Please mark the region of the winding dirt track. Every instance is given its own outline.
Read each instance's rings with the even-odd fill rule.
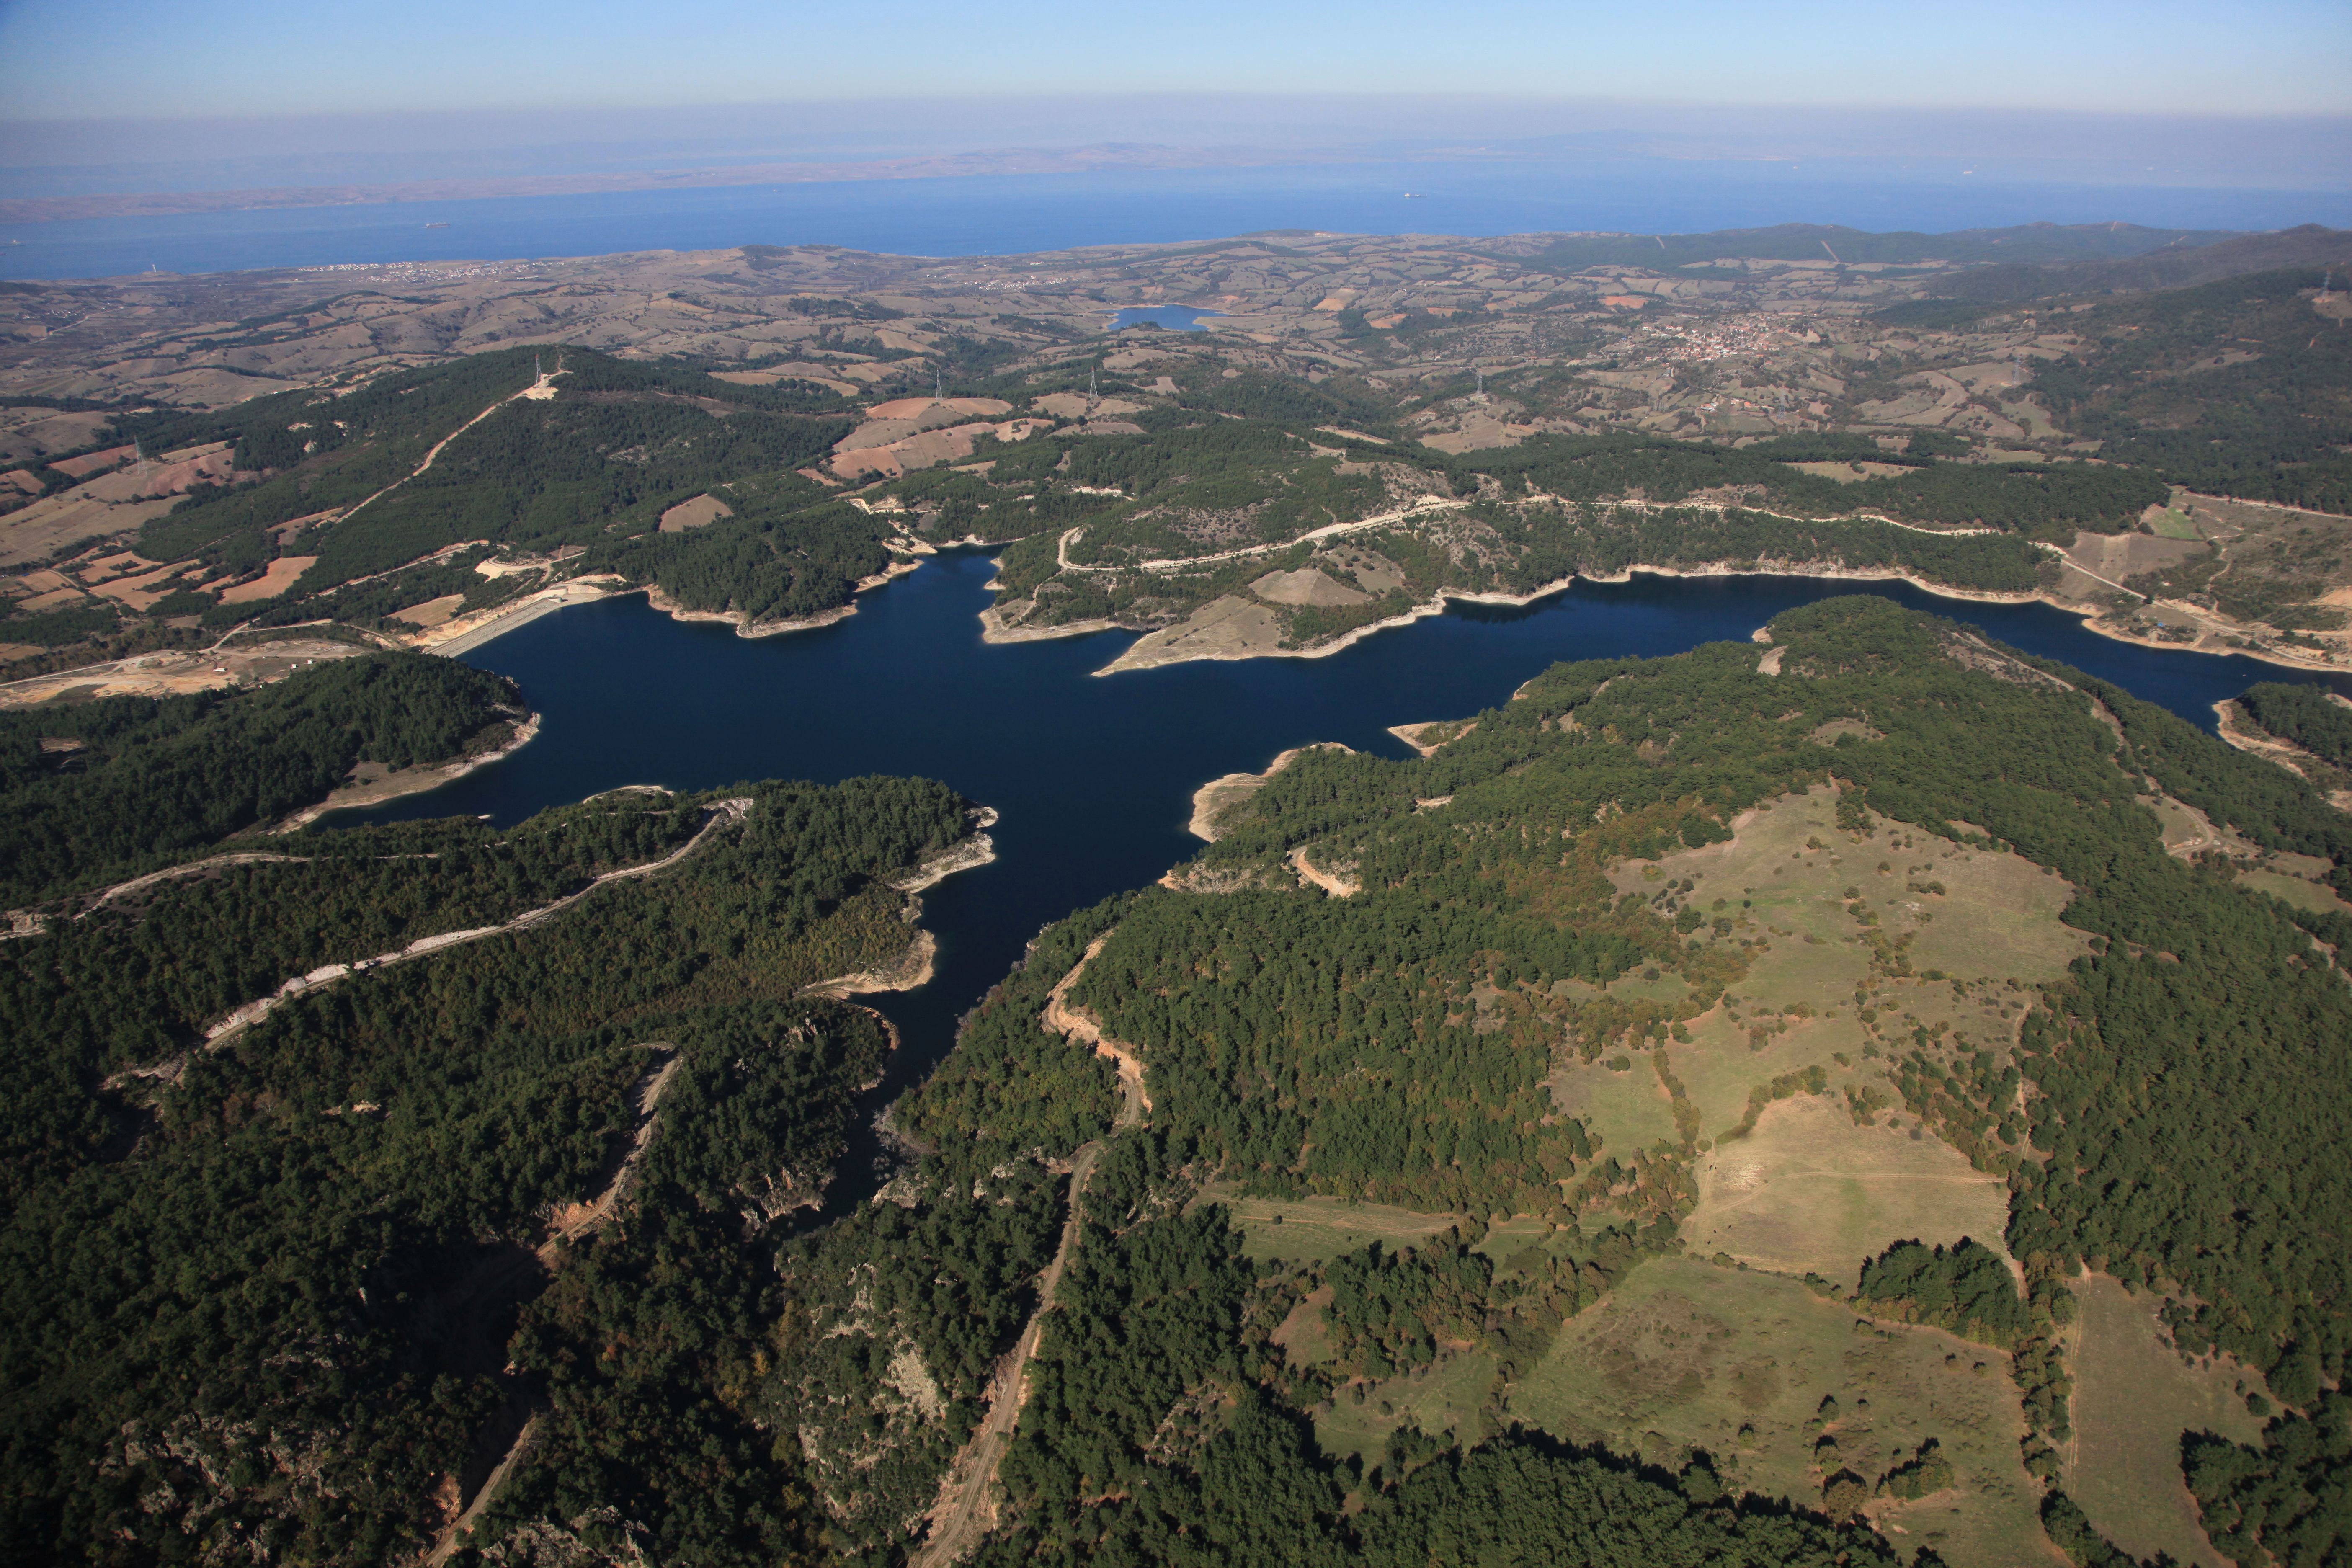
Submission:
[[[651,1043],[642,1048],[667,1053],[667,1058],[636,1087],[638,1123],[631,1144],[604,1191],[589,1203],[561,1213],[550,1223],[548,1237],[535,1251],[541,1261],[551,1267],[557,1261],[563,1245],[602,1226],[613,1215],[649,1148],[660,1123],[656,1111],[662,1093],[684,1059],[682,1054],[667,1043]]]
[[[1046,1027],[1090,1045],[1096,1053],[1115,1062],[1124,1101],[1114,1122],[1114,1131],[1140,1124],[1152,1105],[1144,1083],[1144,1067],[1135,1047],[1104,1034],[1098,1020],[1082,1007],[1068,1005],[1066,997],[1114,933],[1107,931],[1091,942],[1076,966],[1053,987],[1041,1020]]]
[[[1015,1427],[1024,1396],[1026,1372],[1039,1347],[1045,1321],[1078,1239],[1083,1195],[1103,1145],[1099,1139],[1081,1146],[1073,1156],[1068,1212],[1055,1255],[1039,1279],[1038,1306],[1017,1343],[995,1367],[987,1390],[988,1414],[944,1478],[939,1498],[929,1513],[930,1527],[925,1542],[909,1558],[909,1568],[949,1568],[975,1549],[996,1522],[992,1492],[999,1466]],[[1113,1121],[1113,1131],[1140,1124],[1151,1103],[1144,1089],[1142,1064],[1130,1047],[1104,1037],[1099,1024],[1081,1010],[1066,1006],[1066,996],[1113,934],[1107,931],[1090,944],[1076,964],[1052,990],[1040,1023],[1067,1037],[1082,1040],[1118,1063],[1123,1102]]]
[[[85,896],[89,905],[77,919],[121,898],[162,883],[203,876],[215,869],[247,864],[307,862],[310,858],[262,852],[241,852],[215,856],[150,873]],[[37,907],[5,912],[0,918],[8,922],[10,929],[0,932],[0,940],[41,934],[47,928],[47,915]],[[61,902],[68,907],[76,900],[68,899]]]
[[[1468,502],[1424,497],[1410,505],[1370,518],[1325,525],[1282,542],[1194,556],[1149,559],[1128,563],[1094,565],[1070,562],[1066,550],[1085,532],[1085,524],[1064,532],[1057,545],[1057,565],[1063,570],[1080,572],[1114,572],[1130,570],[1167,572],[1286,551],[1302,542],[1312,542],[1360,531],[1382,527],[1434,511],[1459,510]]]
[[[1044,1322],[1067,1261],[1076,1247],[1080,1221],[1079,1201],[1102,1147],[1100,1142],[1086,1143],[1075,1154],[1072,1166],[1070,1207],[1055,1255],[1039,1279],[1039,1306],[1014,1348],[997,1365],[987,1390],[989,1413],[949,1471],[930,1516],[930,1530],[923,1544],[909,1559],[909,1568],[949,1568],[977,1547],[996,1521],[992,1494],[998,1468],[1014,1428],[1024,1399],[1025,1373],[1040,1344]]]
[[[541,1417],[535,1415],[528,1420],[513,1444],[490,1474],[470,1503],[437,1536],[422,1561],[429,1568],[439,1568],[473,1528],[501,1485],[527,1454],[538,1429]]]
[[[577,892],[496,926],[448,932],[414,942],[396,952],[349,963],[333,963],[286,981],[275,993],[240,1006],[205,1030],[202,1049],[216,1050],[285,1002],[352,975],[428,955],[456,946],[535,926],[554,918],[610,882],[652,875],[693,855],[718,829],[746,817],[753,803],[740,797],[712,804],[710,817],[688,843],[658,860],[603,874]],[[162,1067],[131,1069],[116,1077],[163,1077],[175,1080],[185,1058]],[[292,858],[256,856],[240,858],[267,859]]]
[[[430,448],[416,468],[368,496],[344,512],[338,521],[345,521],[377,499],[428,470],[446,447],[470,429],[517,399],[544,400],[554,396],[553,376],[562,374],[560,368],[553,372],[541,372],[532,384],[493,403]]]

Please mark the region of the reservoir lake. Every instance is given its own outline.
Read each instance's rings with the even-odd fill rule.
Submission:
[[[1117,631],[993,647],[980,640],[994,560],[978,549],[952,549],[860,600],[857,615],[825,627],[753,640],[720,624],[676,622],[635,595],[571,608],[528,623],[465,656],[467,662],[516,679],[544,721],[539,736],[513,756],[436,791],[337,822],[478,814],[503,824],[630,783],[697,790],[768,777],[834,781],[866,774],[929,775],[997,810],[996,860],[926,890],[922,924],[939,938],[935,978],[918,991],[859,998],[892,1018],[904,1042],[866,1119],[924,1077],[952,1043],[956,1021],[1008,972],[1037,931],[1071,911],[1152,881],[1201,847],[1186,829],[1193,790],[1217,775],[1262,769],[1282,750],[1324,740],[1389,756],[1410,755],[1388,725],[1466,716],[1506,701],[1523,681],[1559,660],[1671,653],[1748,635],[1784,609],[1836,595],[1865,592],[1978,626],[1996,638],[2109,679],[2211,731],[2213,703],[2259,680],[2311,679],[2254,660],[2146,648],[2089,633],[2077,618],[2038,604],[2000,605],[1939,598],[1903,584],[1756,576],[1581,582],[1525,608],[1455,604],[1446,614],[1381,631],[1329,658],[1188,663],[1095,678],[1138,634]],[[868,1194],[893,1156],[864,1129],[832,1191],[829,1213]]]

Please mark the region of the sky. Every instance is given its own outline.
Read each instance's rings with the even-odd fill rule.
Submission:
[[[887,6],[793,0],[0,0],[0,58],[15,66],[0,105],[0,199],[509,179],[1128,143],[1366,158],[1444,155],[1780,160],[1822,173],[1907,160],[2013,181],[2296,191],[2352,189],[2352,0],[1991,0],[1935,7],[1874,0],[1678,0],[1669,7],[1582,0],[1196,0],[1181,9],[1075,0],[893,0]]]
[[[2341,114],[2352,110],[2352,7],[2340,0],[1990,0],[1936,6],[1844,0],[1679,0],[1670,7],[1589,0],[1356,0],[1347,5],[1276,0],[1196,0],[1182,8],[1073,0],[896,0],[885,6],[823,0],[0,0],[0,58],[11,59],[7,119],[57,121],[549,108],[646,108],[953,94],[1013,96],[1109,92],[1468,93],[1726,103],[1973,107],[2204,114]]]

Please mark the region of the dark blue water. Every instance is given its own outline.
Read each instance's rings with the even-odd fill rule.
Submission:
[[[110,218],[0,226],[0,278],[113,277],[150,269],[186,272],[424,260],[525,258],[771,244],[831,243],[869,251],[940,256],[1022,253],[1078,246],[1181,241],[1276,228],[1481,236],[1544,231],[1690,232],[1798,221],[1934,232],[2042,220],[2063,223],[2122,221],[2165,226],[2267,229],[2310,222],[2352,225],[2352,193],[1979,181],[1951,169],[1874,164],[1844,173],[1780,163],[1591,159],[1402,163],[828,183]]]
[[[950,879],[923,896],[940,949],[936,978],[920,991],[871,1000],[899,1025],[906,1045],[876,1109],[921,1077],[951,1043],[954,1021],[1009,970],[1037,930],[1072,910],[1151,881],[1200,847],[1185,829],[1193,789],[1218,774],[1262,769],[1277,752],[1316,740],[1404,756],[1388,725],[1465,715],[1502,702],[1528,678],[1559,659],[1675,653],[1712,640],[1740,640],[1781,610],[1843,593],[1869,592],[1977,625],[2001,640],[2105,678],[2210,729],[2212,704],[2258,680],[2295,677],[2250,659],[2145,649],[2087,633],[2076,618],[2039,605],[1988,605],[1940,599],[1907,587],[1786,578],[1635,579],[1623,585],[1580,584],[1527,609],[1474,605],[1377,635],[1329,658],[1188,664],[1095,678],[1134,636],[1115,632],[1031,644],[985,646],[977,620],[995,563],[981,552],[956,551],[860,601],[860,614],[827,628],[764,639],[740,639],[725,626],[677,623],[635,596],[569,609],[522,626],[467,656],[468,662],[516,678],[545,721],[540,737],[509,761],[373,815],[383,819],[483,813],[502,823],[628,783],[695,790],[772,776],[832,781],[874,773],[932,776],[999,810],[996,863]],[[870,1180],[852,1175],[841,1195],[871,1190]],[[852,1159],[877,1157],[869,1140]]]
[[[1223,312],[1176,305],[1123,308],[1110,315],[1109,330],[1117,331],[1147,322],[1170,330],[1205,332],[1208,329],[1200,324],[1203,319],[1221,317]]]

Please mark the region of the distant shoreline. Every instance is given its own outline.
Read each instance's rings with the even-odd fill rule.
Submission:
[[[496,610],[453,637],[436,642],[413,644],[418,651],[451,658],[469,653],[505,634],[565,607],[642,594],[652,607],[682,623],[721,623],[733,626],[738,637],[756,639],[824,627],[857,614],[856,601],[810,616],[772,621],[753,621],[740,612],[689,610],[678,605],[654,584],[625,585],[577,578]],[[883,586],[918,569],[921,561],[893,561],[884,573],[860,580],[853,591],[856,595]]]
[[[1181,653],[1160,658],[1156,649],[1139,656],[1131,647],[1094,674],[1105,676],[1188,662],[1240,662],[1257,658],[1320,658],[1339,653],[1368,637],[1445,613],[1454,602],[1521,608],[1564,592],[1580,581],[1612,585],[1627,584],[1636,574],[1677,579],[1768,577],[1865,583],[1903,583],[1930,595],[1966,602],[2010,605],[2040,603],[2083,619],[2088,631],[2124,643],[2154,650],[2246,658],[2305,673],[2352,673],[2352,668],[2253,647],[2217,650],[2132,636],[2100,622],[2098,607],[2056,597],[2044,590],[2020,592],[1968,589],[1888,569],[1775,568],[1720,564],[1691,568],[1633,564],[1615,574],[1575,573],[1523,594],[1444,590],[1399,615],[1353,628],[1330,641],[1302,648],[1270,648],[1240,653]],[[1093,620],[1061,628],[1024,629],[1013,635],[983,633],[984,641],[1037,640],[1058,635],[1085,635],[1101,629],[1171,629],[1129,627],[1113,621]]]
[[[590,174],[437,179],[386,183],[8,198],[0,201],[0,223],[25,224],[135,216],[172,216],[211,213],[451,202],[688,189],[1102,172],[1244,168],[1358,161],[1362,153],[1246,148],[1192,148],[1123,145],[1086,146],[1062,150],[1011,149],[925,157],[856,162],[804,162]]]

